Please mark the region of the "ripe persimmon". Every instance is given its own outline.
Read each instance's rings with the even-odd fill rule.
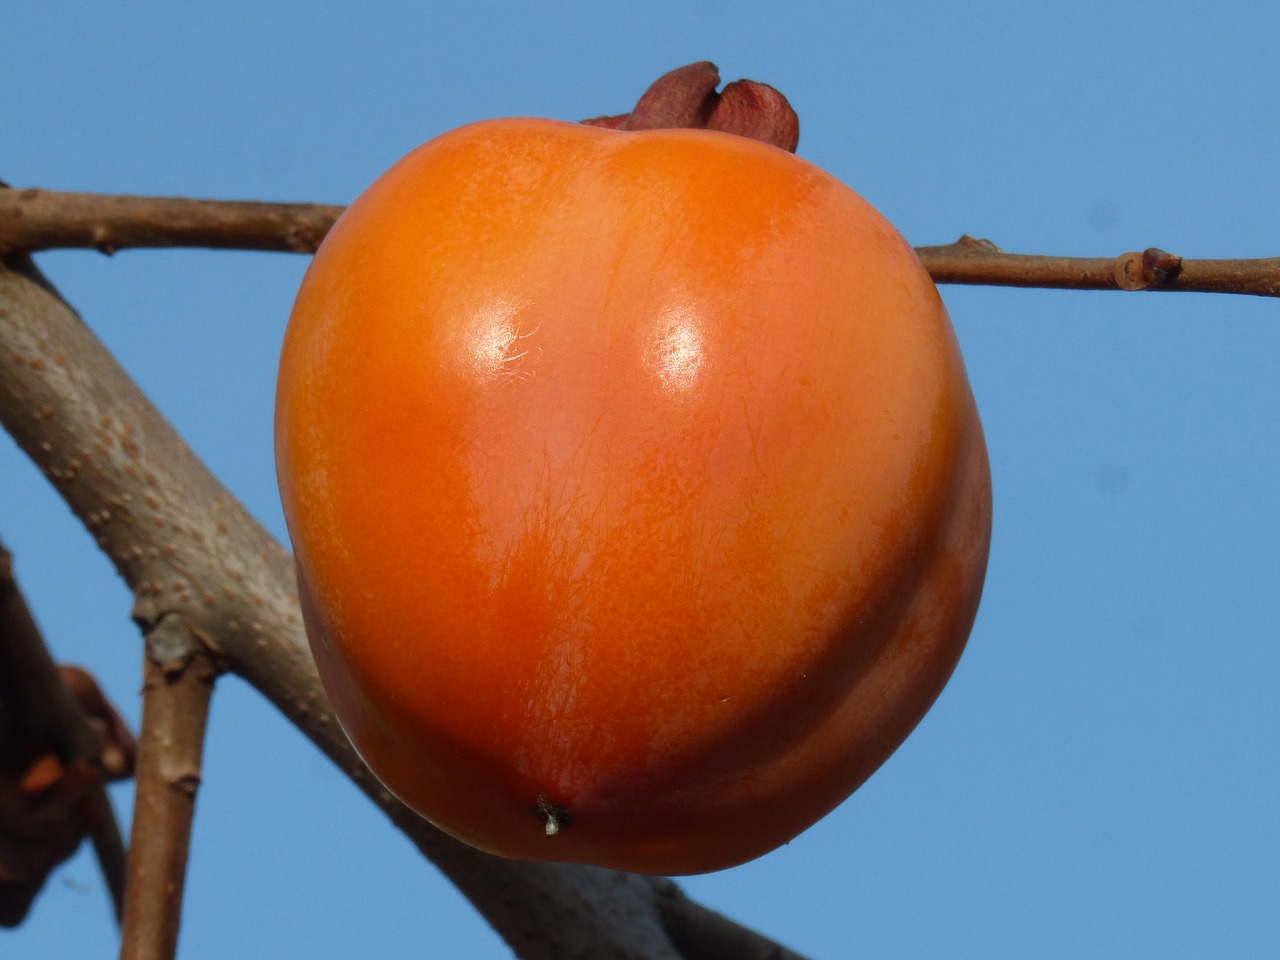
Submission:
[[[707,129],[623,132],[534,118],[465,125],[414,150],[370,187],[339,219],[307,272],[285,337],[276,411],[277,467],[309,637],[339,720],[374,772],[404,801],[457,838],[505,857],[584,862],[648,873],[698,873],[741,863],[785,842],[836,806],[895,750],[940,693],[963,648],[978,606],[990,534],[990,480],[982,431],[956,339],[936,289],[910,247],[884,218],[838,180],[782,149]]]

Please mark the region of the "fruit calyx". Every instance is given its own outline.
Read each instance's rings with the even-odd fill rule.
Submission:
[[[710,129],[756,139],[794,153],[799,140],[799,118],[783,93],[769,85],[745,79],[728,83],[720,93],[715,90],[720,81],[718,68],[711,62],[701,61],[672,70],[655,81],[641,97],[631,113],[583,120],[583,124],[627,131],[680,128]]]

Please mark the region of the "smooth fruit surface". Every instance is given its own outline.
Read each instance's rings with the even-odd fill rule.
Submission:
[[[979,600],[990,531],[990,483],[981,427],[952,329],[935,288],[908,245],[865,201],[829,175],[784,151],[732,135],[696,130],[616,132],[543,119],[474,123],[423,145],[391,169],[346,211],[323,244],[303,283],[286,334],[275,411],[278,473],[312,648],[339,719],[373,770],[403,800],[448,832],[480,848],[515,858],[579,861],[651,873],[702,872],[744,862],[788,840],[842,801],[897,748],[943,688],[965,643]]]

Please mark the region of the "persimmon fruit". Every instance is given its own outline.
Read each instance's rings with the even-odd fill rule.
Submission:
[[[623,132],[549,120],[507,119],[467,125],[413,150],[348,207],[320,248],[301,287],[285,336],[275,412],[278,472],[310,643],[338,719],[375,774],[400,798],[456,838],[509,858],[583,862],[647,873],[699,873],[742,863],[786,842],[844,800],[895,750],[940,693],[962,651],[979,602],[990,533],[990,480],[982,430],[956,339],[936,289],[907,243],[881,215],[838,180],[782,149],[708,129]]]

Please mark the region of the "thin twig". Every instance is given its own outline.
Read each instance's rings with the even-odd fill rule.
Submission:
[[[117,924],[123,923],[124,883],[127,854],[118,822],[105,785],[96,785],[89,799],[88,813],[91,825],[90,838],[99,867],[107,886]]]
[[[0,256],[61,248],[90,248],[109,253],[133,247],[191,247],[312,253],[344,208],[337,206],[122,196],[49,191],[0,189]],[[953,244],[915,248],[936,283],[1071,289],[1185,291],[1280,296],[1280,258],[1188,260],[1154,248],[1113,257],[1062,257],[1005,253],[989,241],[963,237]]]
[[[121,960],[172,960],[176,953],[195,799],[200,782],[204,736],[216,671],[207,655],[177,617],[165,617],[148,635],[144,666],[143,709],[133,826],[121,948]]]
[[[85,795],[83,814],[100,868],[110,895],[117,923],[121,921],[124,896],[126,852],[120,828],[112,806],[99,760],[102,754],[102,737],[94,730],[55,663],[14,577],[11,554],[0,542],[0,699],[31,733],[46,738],[64,764],[89,763],[98,773]]]
[[[936,283],[943,283],[1090,290],[1118,290],[1181,291],[1280,296],[1280,258],[1238,259],[1185,259],[1154,247],[1109,258],[1074,258],[1004,253],[990,241],[964,236],[950,245],[917,247],[916,251]]]
[[[51,191],[0,189],[0,256],[61,248],[92,248],[108,254],[128,248],[187,247],[313,253],[343,208],[327,205],[126,196]]]

